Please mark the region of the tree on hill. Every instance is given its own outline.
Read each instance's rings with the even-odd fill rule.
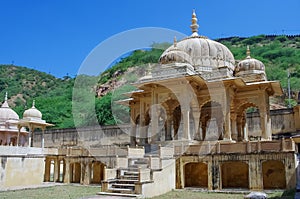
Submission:
[[[124,81],[124,74],[128,71],[138,69],[139,75],[133,74],[125,76],[126,82],[135,82],[139,76],[146,74],[149,63],[156,63],[162,53],[170,44],[164,43],[160,44],[154,43],[152,49],[136,50],[102,73],[99,77],[79,76],[75,79],[67,76],[61,79],[45,73],[24,67],[9,65],[0,65],[0,97],[4,98],[5,92],[9,93],[9,105],[18,113],[21,118],[24,111],[32,106],[32,100],[36,99],[36,106],[43,114],[43,118],[48,122],[55,124],[55,128],[69,128],[75,126],[74,119],[77,121],[79,126],[86,126],[98,124],[103,125],[108,125],[115,124],[116,120],[121,123],[127,121],[125,114],[128,109],[117,104],[112,105],[117,110],[111,110],[112,104],[111,105],[112,97],[121,97],[120,93],[129,91],[133,88],[120,87],[117,91],[111,90],[107,90],[104,96],[98,97],[97,90],[101,85],[112,85],[119,81]],[[268,80],[279,80],[285,92],[287,89],[287,68],[292,72],[290,78],[292,93],[300,90],[300,36],[277,36],[259,35],[254,37],[244,38],[236,37],[224,38],[216,40],[227,46],[234,55],[236,60],[243,60],[246,56],[246,46],[250,44],[251,56],[265,63]],[[79,90],[78,96],[74,100],[73,91],[75,80],[86,89]],[[73,113],[74,106],[79,111],[91,110],[91,115],[87,114],[76,115],[75,119]],[[92,94],[93,102],[85,101],[85,96]],[[111,111],[119,111],[119,116],[115,119]],[[279,103],[287,103],[286,99]],[[91,82],[96,82],[96,85],[91,85]],[[95,116],[96,121],[92,119]]]

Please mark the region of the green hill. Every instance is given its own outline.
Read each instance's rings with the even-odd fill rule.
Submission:
[[[61,79],[45,73],[23,67],[8,65],[0,65],[0,98],[4,99],[5,92],[9,93],[9,105],[21,116],[25,109],[31,107],[32,99],[36,99],[36,106],[43,114],[43,119],[56,125],[54,128],[65,128],[74,127],[72,112],[72,90],[75,79],[69,77],[65,77]],[[250,46],[252,57],[260,60],[265,64],[268,80],[279,80],[286,91],[287,87],[287,69],[291,70],[291,88],[294,94],[300,90],[300,36],[272,36],[261,35],[247,38],[233,37],[216,40],[226,45],[233,53],[237,61],[246,58],[246,45]],[[136,50],[109,69],[105,71],[98,77],[98,84],[89,89],[95,90],[95,107],[98,120],[101,125],[115,124],[115,118],[113,118],[111,111],[111,102],[112,90],[115,85],[120,85],[116,82],[124,81],[124,75],[126,71],[138,69],[140,74],[144,74],[151,65],[148,63],[157,63],[162,52],[161,47],[165,48],[169,45],[165,43],[161,44],[154,44],[152,50]],[[82,116],[82,126],[93,125],[88,116]],[[134,82],[138,77],[134,75],[125,77],[127,82]],[[99,89],[105,87],[105,92],[100,93]],[[284,105],[284,101],[277,100],[276,102]],[[97,78],[97,77],[80,76],[83,78]]]
[[[24,67],[9,65],[0,65],[0,92],[1,102],[4,98],[5,92],[8,92],[9,100],[8,100],[10,107],[14,109],[21,118],[24,111],[32,106],[32,101],[36,99],[36,106],[43,114],[43,119],[56,125],[56,128],[60,128],[73,127],[74,125],[72,121],[71,108],[72,90],[74,79],[67,77],[60,79],[46,73]]]

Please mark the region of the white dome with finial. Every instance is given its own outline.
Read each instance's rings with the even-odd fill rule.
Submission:
[[[177,48],[177,42],[176,37],[174,37],[174,41],[173,48],[170,48],[168,52],[161,55],[160,60],[159,58],[159,63],[163,64],[176,63],[186,63],[191,64],[192,62],[191,57],[185,52]]]
[[[41,120],[42,118],[42,114],[35,106],[35,100],[33,100],[33,103],[31,108],[26,110],[25,111],[23,114],[23,119],[34,119]]]
[[[6,91],[5,98],[5,99],[2,105],[1,104],[0,113],[0,121],[14,120],[19,120],[19,117],[17,113],[9,107],[7,100],[8,100],[7,93]]]
[[[218,42],[208,39],[207,37],[198,35],[198,29],[197,18],[194,10],[193,12],[192,17],[192,25],[190,26],[192,30],[192,35],[176,43],[163,52],[159,60],[160,64],[167,64],[179,60],[183,62],[187,62],[194,67],[195,71],[210,70],[221,68],[228,68],[232,74],[235,69],[235,60],[233,55],[229,49],[224,45]]]
[[[251,57],[250,54],[250,49],[248,45],[247,47],[247,54],[246,59],[243,60],[239,62],[235,70],[235,76],[238,77],[242,77],[247,82],[265,81],[267,80],[265,71],[265,67],[263,63],[260,61]],[[252,76],[251,77],[251,78],[248,77]]]

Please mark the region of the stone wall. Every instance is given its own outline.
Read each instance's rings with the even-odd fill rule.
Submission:
[[[175,166],[175,161],[174,159],[170,159],[168,160],[163,160],[164,164],[164,166],[162,170],[160,170],[153,172],[153,183],[147,183],[142,185],[142,195],[149,197],[152,197],[160,195],[175,189],[176,180],[175,176],[176,171]]]
[[[296,156],[294,152],[269,152],[271,153],[233,154],[221,154],[201,156],[196,156],[184,155],[177,158],[176,163],[176,188],[194,187],[195,186],[209,188],[207,190],[218,190],[226,188],[243,188],[252,190],[275,189],[291,189],[295,188],[296,182],[296,167],[295,160]],[[207,174],[203,175],[203,173],[194,173],[194,181],[186,181],[190,174],[185,171],[189,170],[191,164],[198,165],[198,167],[207,165]],[[202,182],[200,186],[198,182]],[[207,181],[207,185],[203,183]]]
[[[280,109],[278,110],[272,110],[270,111],[271,119],[271,125],[272,133],[273,135],[285,133],[292,133],[296,131],[295,120],[296,120],[293,109]],[[255,112],[251,113],[247,113],[247,117],[248,131],[250,138],[251,136],[255,137],[259,136],[261,131],[260,124],[260,117],[258,112]]]
[[[130,126],[128,125],[121,126],[99,126],[82,128],[60,129],[51,129],[45,131],[45,147],[75,146],[77,145],[82,146],[90,146],[95,147],[101,145],[109,145],[113,144],[120,145],[125,145],[130,143],[130,136],[129,138]],[[298,116],[300,106],[293,109],[289,109],[271,110],[271,114],[272,134],[275,135],[287,133],[288,134],[295,133],[298,127],[297,126],[300,116]],[[260,119],[259,112],[247,113],[248,134],[250,138],[256,139],[261,136]],[[34,132],[34,146],[41,147],[41,132]]]
[[[71,146],[88,146],[95,147],[101,145],[110,145],[114,144],[119,145],[125,145],[130,143],[130,139],[129,135],[130,125],[125,125],[123,126],[101,126],[103,127],[98,126],[82,128],[54,129],[46,130],[44,134],[45,142],[45,147],[50,147]],[[37,147],[41,147],[41,136],[42,134],[39,130],[34,133],[34,138],[33,145]]]
[[[44,176],[44,172],[45,164],[43,156],[39,156],[35,157],[31,155],[32,156],[6,156],[2,155],[0,158],[1,165],[0,166],[0,190],[5,190],[11,188],[38,185],[42,184]]]

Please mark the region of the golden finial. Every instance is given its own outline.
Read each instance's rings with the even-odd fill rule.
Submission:
[[[173,43],[174,47],[177,47],[177,40],[175,35],[174,38]]]
[[[247,50],[246,55],[247,53],[247,58],[251,58],[250,54],[251,54],[249,45],[247,45]]]
[[[196,15],[195,10],[193,10],[192,17],[192,23],[190,27],[191,27],[193,35],[194,33],[197,34],[199,26],[197,23],[198,20],[197,19]]]

